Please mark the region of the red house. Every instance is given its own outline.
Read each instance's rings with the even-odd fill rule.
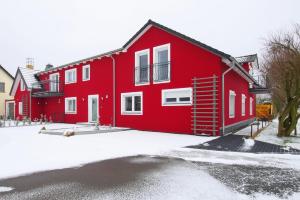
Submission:
[[[11,92],[15,97],[16,115],[20,117],[29,117],[33,120],[42,114],[56,122],[76,123],[81,122],[94,122],[100,119],[100,124],[132,128],[140,130],[194,134],[224,135],[247,125],[255,119],[255,94],[261,89],[257,82],[249,73],[253,64],[257,63],[256,55],[235,58],[229,55],[173,30],[150,20],[121,48],[110,52],[109,52],[56,67],[48,65],[44,71],[37,71],[27,68],[18,68]]]

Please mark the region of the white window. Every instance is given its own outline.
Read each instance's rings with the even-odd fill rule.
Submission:
[[[241,110],[242,116],[245,116],[245,111],[246,101],[246,97],[243,93],[242,95],[241,102]]]
[[[77,70],[75,67],[74,69],[66,70],[65,73],[65,83],[68,84],[72,83],[76,83],[77,79]]]
[[[68,114],[76,114],[77,110],[77,98],[75,97],[67,97],[69,98],[65,98],[65,113]]]
[[[149,49],[144,50],[135,52],[135,85],[144,85],[149,84],[149,79],[150,61],[150,53]]]
[[[90,65],[84,65],[82,68],[82,79],[83,81],[87,81],[90,80]]]
[[[230,90],[229,95],[229,118],[234,118],[235,116],[235,99],[236,93],[234,91]]]
[[[250,97],[249,105],[250,115],[253,115],[253,99],[254,98]]]
[[[59,73],[54,73],[49,75],[50,83],[50,91],[53,92],[58,92],[59,90]]]
[[[153,79],[154,83],[161,83],[170,82],[170,44],[167,44],[159,46],[153,48]]]
[[[20,82],[20,90],[23,91],[25,90],[25,85],[23,79],[21,79]]]
[[[177,106],[192,105],[192,88],[179,88],[177,89],[170,89],[162,90],[162,106]]]
[[[143,97],[142,92],[135,92],[131,93],[121,93],[121,109],[122,115],[142,115],[143,113]]]
[[[19,109],[19,115],[23,115],[23,103],[21,102],[20,101],[18,105]]]

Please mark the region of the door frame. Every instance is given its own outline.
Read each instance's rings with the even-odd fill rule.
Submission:
[[[9,103],[13,103],[14,104],[13,108],[14,118],[16,117],[15,112],[15,101],[6,101],[5,104],[5,116],[7,117],[8,116],[9,104]]]
[[[98,94],[94,95],[88,95],[88,122],[96,122],[91,120],[92,118],[92,100],[93,98],[97,98],[97,117],[99,120],[99,106],[100,108],[99,103],[99,95]]]

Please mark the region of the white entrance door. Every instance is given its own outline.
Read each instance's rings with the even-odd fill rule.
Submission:
[[[15,119],[15,102],[6,102],[6,118],[9,119]]]
[[[99,96],[97,95],[89,95],[88,98],[88,121],[91,122],[96,122],[98,120],[99,116]]]

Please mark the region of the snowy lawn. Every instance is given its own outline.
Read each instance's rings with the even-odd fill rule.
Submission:
[[[39,130],[45,125],[37,125],[33,126],[14,127],[4,128],[0,128],[0,156],[1,160],[0,169],[0,179],[41,171],[79,166],[84,164],[113,158],[130,156],[142,154],[157,155],[170,151],[170,150],[186,146],[199,144],[214,139],[213,137],[203,137],[187,135],[172,134],[152,132],[145,132],[132,130],[128,131],[87,135],[79,135],[71,137],[67,137],[42,134],[38,134]],[[67,124],[47,124],[46,129],[67,128],[71,128],[75,125]]]
[[[297,124],[297,127],[298,135],[296,138],[295,136],[289,137],[277,137],[277,131],[278,123],[278,119],[274,119],[272,123],[255,138],[257,140],[267,142],[284,146],[300,149],[300,123]]]

